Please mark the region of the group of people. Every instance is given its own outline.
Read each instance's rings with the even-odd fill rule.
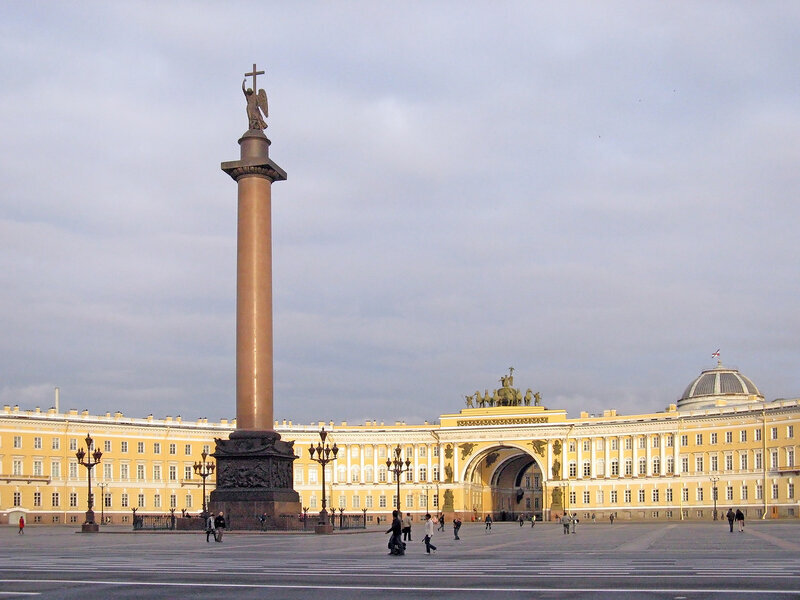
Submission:
[[[206,519],[206,536],[207,544],[209,541],[209,537],[213,535],[215,542],[222,542],[223,534],[226,524],[223,512],[219,512],[216,518],[213,514],[209,514]]]
[[[744,521],[745,519],[744,514],[741,509],[737,509],[734,513],[732,506],[728,511],[726,515],[728,522],[729,522],[730,532],[734,532],[733,531],[735,521],[738,525],[738,531],[743,533],[744,529]]]
[[[576,513],[571,514],[565,512],[559,520],[563,527],[563,534],[570,534],[570,527],[571,529],[571,533],[576,534],[576,527],[579,522],[579,520]]]
[[[392,521],[389,528],[385,533],[391,533],[388,545],[390,555],[403,555],[407,547],[406,542],[412,540],[411,534],[412,530],[412,519],[410,514],[403,515],[400,510],[392,510]],[[438,549],[431,541],[435,530],[444,531],[445,523],[445,518],[442,512],[435,519],[428,512],[424,517],[424,525],[425,535],[422,541],[425,545],[427,555],[434,552]],[[462,525],[461,519],[456,515],[453,520],[453,531],[455,540],[460,540],[459,531]]]

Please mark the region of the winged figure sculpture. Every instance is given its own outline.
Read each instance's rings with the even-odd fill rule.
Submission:
[[[268,117],[268,103],[266,93],[264,89],[259,89],[256,94],[252,88],[245,88],[246,78],[242,84],[242,90],[248,103],[246,108],[249,122],[249,129],[255,129],[262,130],[267,128],[266,118]]]

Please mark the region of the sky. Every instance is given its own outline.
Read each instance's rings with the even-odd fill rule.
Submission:
[[[498,379],[513,365],[515,386],[540,392],[545,406],[577,416],[613,408],[626,415],[658,411],[675,402],[693,379],[720,359],[752,379],[768,399],[800,397],[800,246],[798,242],[800,171],[800,6],[795,2],[327,2],[53,2],[7,0],[0,10],[0,404],[49,408],[59,386],[60,408],[211,420],[235,417],[236,184],[220,170],[220,162],[238,159],[238,139],[248,126],[240,83],[255,62],[267,72],[257,80],[269,95],[270,156],[289,176],[273,185],[273,243],[275,418],[310,424],[319,420],[432,422],[464,407],[464,395],[499,387]]]

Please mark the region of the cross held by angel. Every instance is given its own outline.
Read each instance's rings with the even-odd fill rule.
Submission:
[[[257,75],[264,74],[266,71],[257,71],[256,64],[253,64],[253,71],[250,73],[246,73],[242,85],[242,90],[245,96],[247,104],[246,108],[249,124],[249,129],[264,130],[267,126],[266,119],[268,116],[268,103],[266,93],[264,89],[259,89],[257,93],[253,90],[257,89]],[[246,77],[253,76],[253,88],[246,88]]]

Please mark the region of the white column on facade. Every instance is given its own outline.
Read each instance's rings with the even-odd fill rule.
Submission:
[[[646,474],[648,477],[652,476],[652,437],[648,435],[649,436],[645,436],[646,444],[645,454],[646,460]]]
[[[377,484],[378,480],[378,445],[372,444],[373,469],[373,477],[372,482]]]
[[[596,460],[596,444],[597,438],[593,436],[590,440],[590,458],[592,478],[596,478],[597,474],[596,469],[597,469]]]
[[[459,481],[458,475],[459,471],[459,458],[458,451],[459,449],[457,444],[454,444],[453,468],[453,482],[455,483]]]
[[[567,459],[568,445],[568,439],[564,438],[562,445],[562,452],[561,461],[562,469],[561,476],[564,480],[568,478],[568,463]]]
[[[680,436],[676,431],[673,435],[673,452],[674,470],[674,474],[681,474],[680,449]]]
[[[349,483],[351,480],[351,447],[352,447],[349,443],[346,447],[346,470],[345,479],[344,483]]]
[[[611,470],[610,451],[610,445],[611,437],[607,436],[604,436],[604,457],[605,465],[604,478],[609,478]]]
[[[575,439],[576,447],[576,454],[577,470],[576,468],[577,479],[583,479],[582,468],[582,439],[577,438]]]
[[[364,450],[365,444],[358,444],[359,452],[359,482],[365,482],[365,475],[364,454]]]
[[[666,473],[666,441],[668,434],[661,435],[659,452],[660,450],[660,471],[659,475],[662,476]]]
[[[426,481],[432,481],[432,465],[433,467],[432,458],[432,448],[431,444],[426,444],[427,462],[427,476]]]
[[[632,474],[634,477],[638,477],[638,438],[635,436],[631,436],[632,446]]]
[[[624,440],[624,436],[617,436],[618,450],[619,474],[624,475]]]

